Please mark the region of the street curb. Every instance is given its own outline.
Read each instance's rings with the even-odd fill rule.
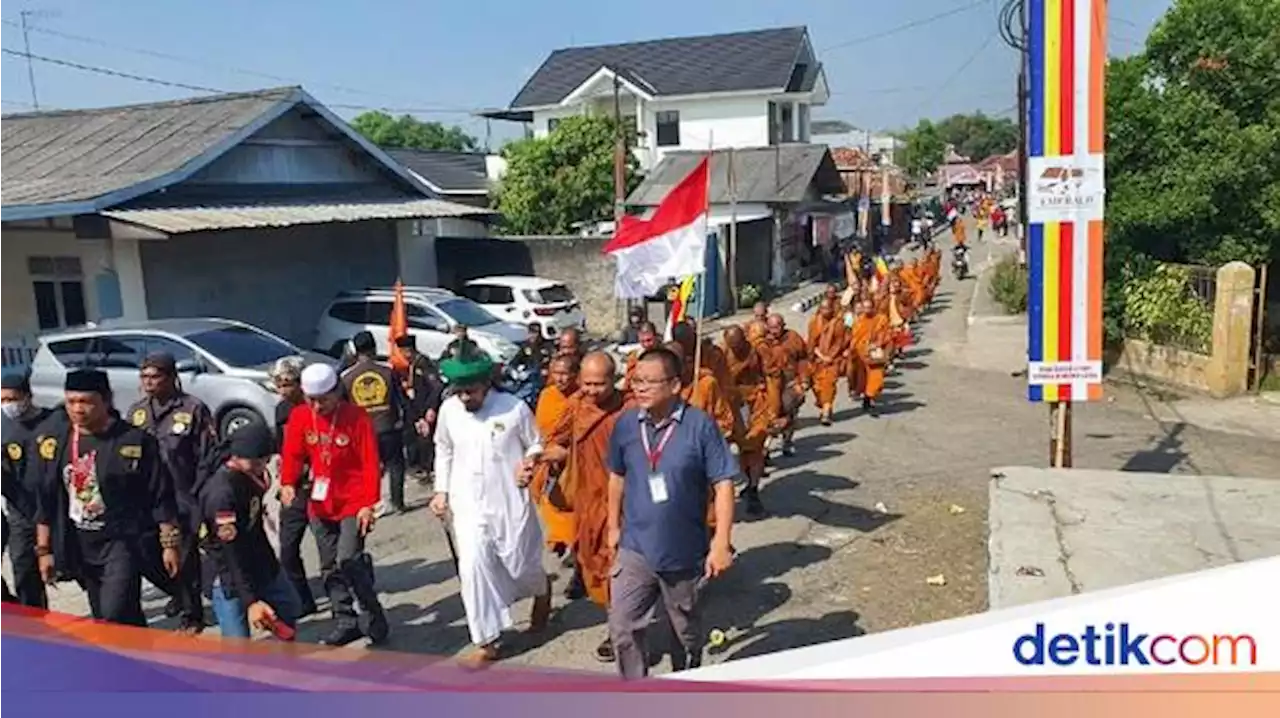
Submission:
[[[805,313],[820,303],[825,293],[825,286],[820,289],[812,296],[801,300],[791,306],[791,311],[799,313]]]

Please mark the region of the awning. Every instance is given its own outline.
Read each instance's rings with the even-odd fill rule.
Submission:
[[[729,225],[735,220],[739,224],[770,218],[774,216],[774,212],[768,205],[757,203],[741,203],[733,210],[727,205],[718,204],[711,207],[708,217],[708,225],[713,228],[720,225]],[[656,211],[657,207],[650,207],[638,216],[644,219],[650,218]]]
[[[442,200],[417,199],[400,201],[329,204],[298,204],[162,208],[157,209],[109,210],[99,213],[105,217],[171,234],[215,230],[283,227],[338,222],[440,218],[467,218],[482,219],[496,215],[492,210]]]

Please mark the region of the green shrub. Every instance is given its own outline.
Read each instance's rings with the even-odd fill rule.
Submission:
[[[762,293],[759,286],[752,284],[741,285],[738,294],[738,304],[739,308],[749,308],[762,299]]]
[[[988,290],[992,299],[1003,307],[1008,314],[1019,314],[1027,312],[1028,302],[1028,278],[1026,269],[1019,265],[1016,255],[1005,258],[995,266]]]
[[[1154,343],[1204,353],[1209,351],[1212,337],[1213,309],[1195,293],[1191,283],[1191,271],[1186,267],[1167,264],[1157,264],[1148,272],[1141,274],[1133,272],[1128,275],[1122,289],[1124,304],[1123,324],[1126,335]]]

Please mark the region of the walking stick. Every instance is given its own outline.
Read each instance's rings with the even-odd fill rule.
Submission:
[[[459,561],[455,543],[450,528],[448,519],[444,516],[440,516],[440,521],[444,535],[455,570],[455,574],[460,575]]]

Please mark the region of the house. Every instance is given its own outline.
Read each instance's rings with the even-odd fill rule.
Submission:
[[[736,147],[745,148],[809,141],[811,107],[824,105],[829,96],[825,75],[804,26],[554,50],[505,109],[480,113],[485,117],[531,123],[534,136],[545,136],[565,117],[587,113],[617,115],[636,128],[639,141],[634,151],[643,172],[656,167],[668,153]]]
[[[1018,186],[1019,176],[1019,157],[1016,150],[1009,153],[1000,155],[993,155],[979,162],[975,167],[983,179],[988,190],[997,194],[1010,194],[1015,193]]]
[[[812,142],[826,144],[834,149],[839,147],[854,148],[869,156],[875,164],[896,165],[898,157],[905,147],[905,142],[892,135],[859,128],[849,123],[839,120],[814,120],[811,125]]]
[[[710,161],[710,208],[709,221],[719,240],[709,243],[708,266],[713,268],[709,287],[712,309],[725,309],[736,288],[746,284],[783,285],[818,271],[823,263],[817,247],[832,243],[831,228],[837,218],[848,214],[848,207],[832,198],[844,194],[844,184],[826,145],[785,144],[761,147],[715,150]],[[648,212],[707,155],[704,151],[669,152],[626,200],[629,208]],[[730,234],[736,234],[736,248],[730,246]]]
[[[857,147],[837,146],[831,148],[831,154],[844,182],[847,194],[852,197],[869,196],[874,199],[879,198],[886,193],[892,197],[899,197],[907,193],[906,177],[900,168],[876,161],[875,157],[869,157],[863,149]]]
[[[480,207],[488,206],[492,178],[490,174],[490,156],[481,152],[474,152],[396,148],[384,148],[388,155],[405,167],[419,180],[425,184],[440,198]]]
[[[288,87],[130,106],[6,115],[2,121],[3,203],[3,327],[5,348],[30,347],[40,331],[116,317],[132,320],[188,316],[220,316],[248,321],[309,348],[319,312],[337,291],[396,281],[427,285],[435,282],[434,225],[442,220],[469,224],[468,232],[480,234],[492,217],[489,210],[448,201],[300,88]]]

